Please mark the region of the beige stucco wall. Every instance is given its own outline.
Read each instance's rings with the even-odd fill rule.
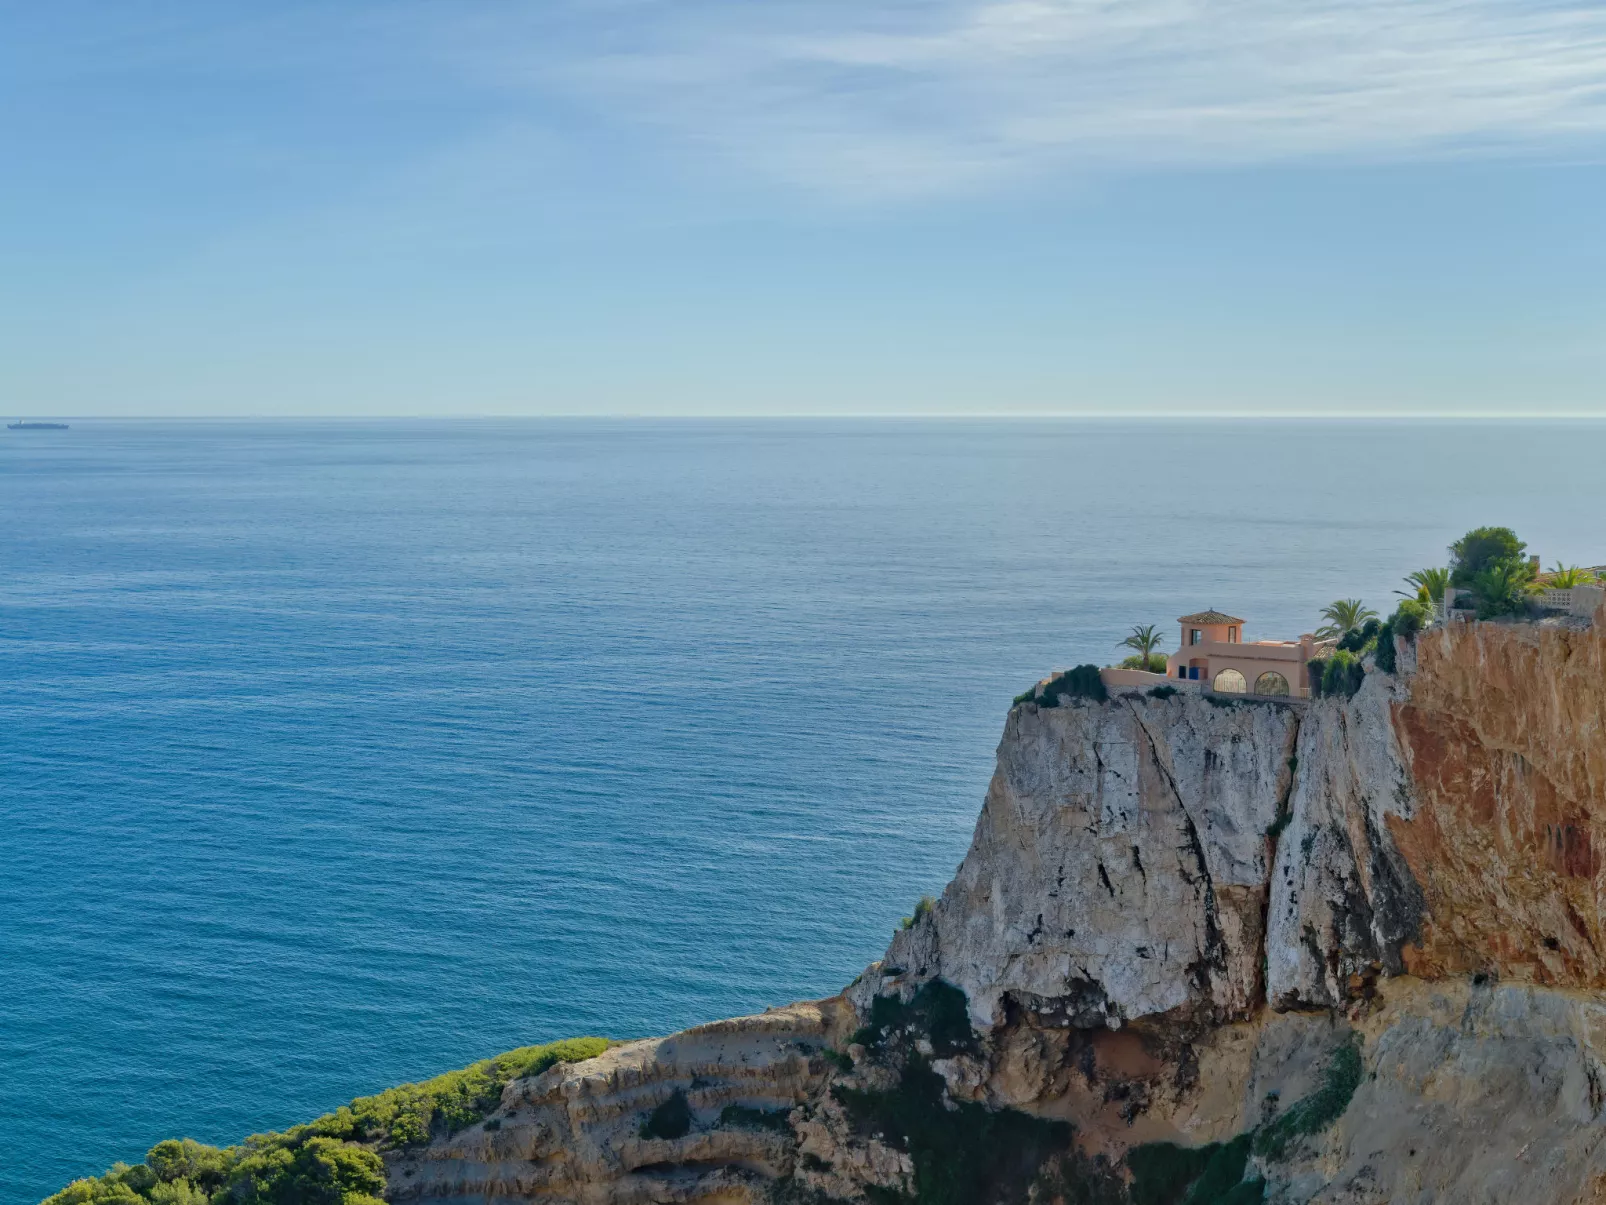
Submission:
[[[1247,690],[1252,692],[1257,678],[1267,671],[1280,673],[1288,682],[1291,690],[1298,692],[1308,688],[1306,663],[1314,654],[1314,640],[1303,636],[1299,642],[1260,642],[1244,644],[1209,640],[1198,645],[1184,646],[1167,658],[1167,676],[1176,681],[1178,667],[1198,664],[1201,668],[1200,680],[1210,682],[1225,669],[1235,669],[1244,676]]]

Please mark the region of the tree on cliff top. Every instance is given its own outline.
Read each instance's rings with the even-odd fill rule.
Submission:
[[[1136,653],[1122,662],[1123,668],[1134,668],[1164,673],[1165,660],[1163,656],[1157,656],[1154,651],[1161,643],[1163,639],[1156,625],[1134,625],[1130,634],[1121,641],[1118,647],[1132,648]],[[1156,671],[1155,663],[1158,659],[1160,669]]]
[[[1395,593],[1434,606],[1441,605],[1450,582],[1450,572],[1448,568],[1433,567],[1416,571],[1406,576],[1405,581],[1412,588],[1409,592],[1396,590]]]
[[[1339,599],[1323,609],[1321,615],[1328,622],[1316,632],[1317,637],[1324,640],[1340,638],[1361,627],[1369,620],[1378,618],[1377,613],[1358,599]]]
[[[1501,563],[1521,561],[1527,546],[1509,527],[1480,527],[1470,531],[1450,546],[1451,583],[1458,586],[1471,586],[1482,573]]]

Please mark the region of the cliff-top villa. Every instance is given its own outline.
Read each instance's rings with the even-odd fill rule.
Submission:
[[[1180,617],[1181,646],[1167,658],[1165,675],[1111,667],[1100,672],[1107,688],[1138,688],[1183,682],[1220,693],[1309,697],[1307,662],[1316,656],[1318,643],[1314,634],[1304,634],[1296,641],[1243,641],[1244,620],[1213,609]]]

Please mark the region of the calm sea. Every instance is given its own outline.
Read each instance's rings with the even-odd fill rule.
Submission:
[[[83,422],[66,432],[0,433],[0,1202],[19,1205],[174,1134],[221,1143],[309,1118],[350,1098],[519,1045],[574,1034],[644,1035],[836,990],[879,953],[899,916],[946,881],[967,844],[1009,698],[1053,667],[1110,658],[1128,626],[1213,606],[1248,617],[1250,636],[1297,636],[1333,597],[1357,594],[1383,610],[1403,573],[1430,563],[1469,525],[1510,522],[1550,561],[1606,562],[1600,488],[1606,425],[550,422],[190,424]]]

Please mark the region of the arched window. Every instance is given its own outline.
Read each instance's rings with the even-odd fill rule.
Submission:
[[[1216,675],[1213,684],[1213,689],[1219,693],[1246,693],[1246,681],[1242,673],[1233,669],[1225,669]]]
[[[1260,674],[1255,683],[1254,692],[1260,695],[1286,695],[1290,693],[1288,680],[1279,673],[1271,671]]]

